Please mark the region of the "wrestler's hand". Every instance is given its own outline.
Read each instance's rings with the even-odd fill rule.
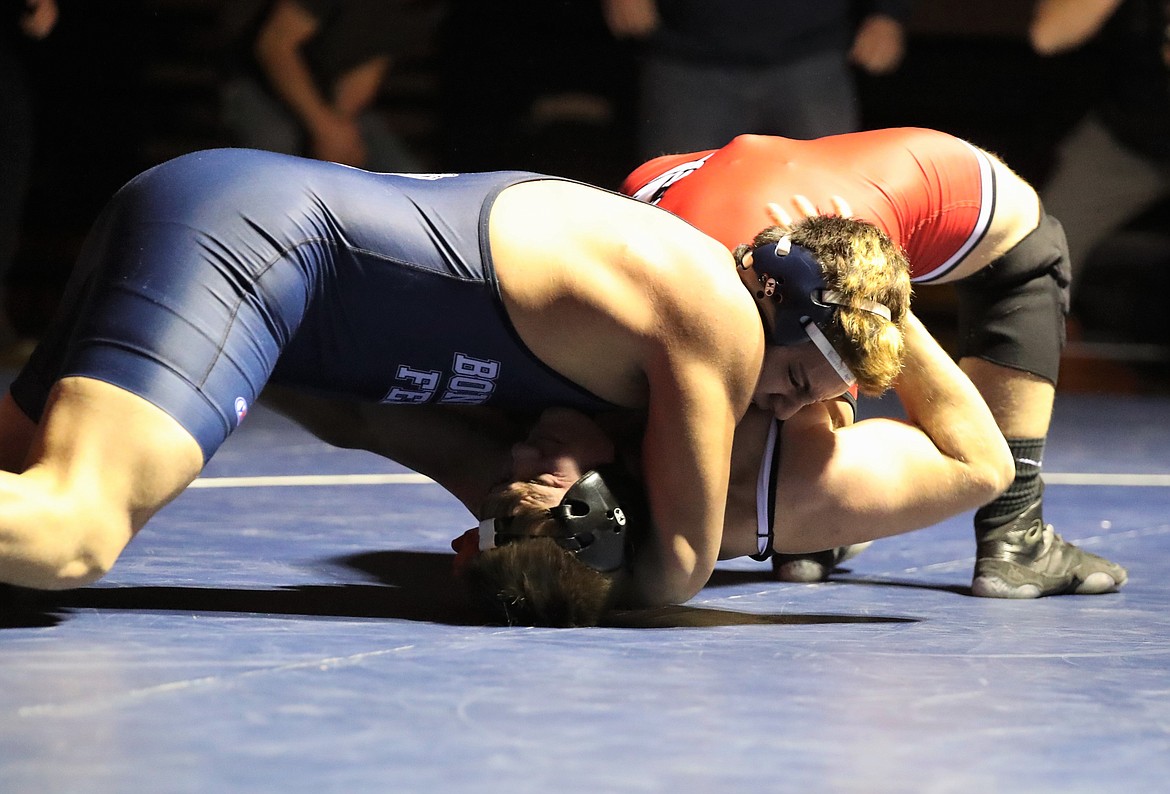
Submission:
[[[766,205],[767,214],[774,224],[789,232],[797,222],[806,218],[821,215],[837,215],[843,217],[852,217],[851,207],[843,197],[834,195],[831,199],[832,209],[820,210],[808,197],[796,193],[789,200],[793,212],[789,212],[785,207],[778,203],[770,203]]]

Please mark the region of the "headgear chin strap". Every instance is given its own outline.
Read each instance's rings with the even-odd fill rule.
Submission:
[[[633,555],[631,537],[635,526],[645,526],[644,504],[628,491],[620,503],[610,486],[619,489],[629,478],[614,465],[588,471],[570,487],[559,504],[549,511],[562,532],[555,535],[536,536],[510,532],[511,518],[490,518],[480,522],[479,543],[481,551],[505,545],[519,539],[538,537],[549,537],[587,566],[602,573],[608,573],[629,565]]]

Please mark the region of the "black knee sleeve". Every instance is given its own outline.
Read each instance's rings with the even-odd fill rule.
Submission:
[[[1070,265],[1066,239],[1059,221],[1045,213],[1039,225],[1006,254],[978,272],[956,283],[959,306],[959,357],[975,357],[1003,366],[1032,373],[1055,384],[1058,377],[1060,358],[1065,342],[1065,322],[1069,306]]]

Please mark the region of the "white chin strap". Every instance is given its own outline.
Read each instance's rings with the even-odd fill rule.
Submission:
[[[481,521],[478,528],[479,550],[482,552],[496,548],[495,537],[495,518],[490,518]]]
[[[848,386],[854,385],[857,379],[820,329],[814,322],[809,321],[804,324],[806,333],[835,371]],[[483,534],[481,529],[481,546]]]
[[[863,298],[859,298],[849,301],[842,293],[832,290],[822,290],[820,296],[822,302],[845,307],[849,307],[869,312],[891,322],[892,314],[890,308],[875,301]]]
[[[770,486],[775,446],[778,439],[779,421],[774,418],[770,423],[758,475],[756,497],[757,529],[757,554],[762,555],[770,552],[774,532],[769,522],[774,494]]]

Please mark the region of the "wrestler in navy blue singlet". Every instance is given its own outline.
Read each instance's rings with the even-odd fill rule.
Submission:
[[[561,404],[593,412],[613,407],[542,364],[521,342],[505,313],[488,246],[488,218],[495,196],[510,184],[553,177],[521,172],[450,175],[377,174],[335,164],[252,150],[220,149],[182,156],[139,175],[114,196],[91,232],[53,328],[11,388],[13,397],[26,414],[38,421],[53,382],[76,374],[112,383],[146,399],[170,414],[197,439],[207,460],[238,424],[267,381],[366,400],[396,403],[494,404],[521,411]]]

